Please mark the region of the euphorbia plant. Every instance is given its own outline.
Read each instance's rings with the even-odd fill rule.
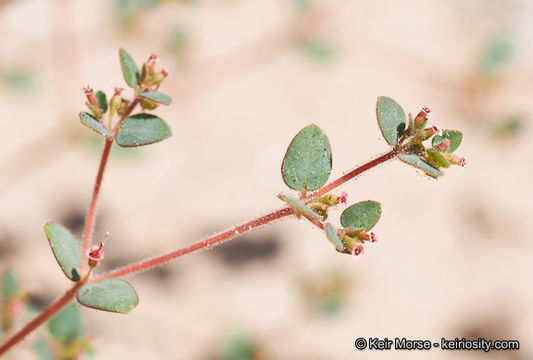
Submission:
[[[462,139],[461,132],[454,130],[440,130],[435,126],[428,126],[429,108],[424,108],[414,117],[407,118],[401,107],[392,98],[380,97],[377,102],[377,118],[379,126],[385,139],[391,147],[390,151],[360,166],[326,185],[332,168],[332,157],[329,139],[317,125],[309,125],[297,134],[289,145],[281,167],[281,174],[286,185],[297,193],[277,195],[287,205],[278,210],[169,253],[136,263],[124,266],[103,274],[95,274],[95,270],[104,259],[104,239],[97,244],[91,245],[99,192],[111,148],[114,142],[123,147],[133,147],[146,145],[161,141],[172,135],[167,123],[155,115],[145,112],[154,110],[161,104],[167,105],[171,103],[170,97],[158,90],[168,75],[168,71],[158,66],[158,57],[152,54],[139,70],[132,57],[122,48],[119,53],[123,76],[127,84],[135,92],[130,100],[122,96],[122,89],[116,88],[109,101],[103,91],[95,92],[88,86],[83,89],[87,99],[88,112],[80,112],[81,123],[106,139],[90,203],[81,246],[68,229],[55,222],[46,223],[44,229],[54,255],[62,271],[74,283],[69,290],[0,347],[0,356],[73,300],[86,307],[118,313],[129,313],[138,303],[138,295],[131,285],[120,277],[151,268],[184,255],[234,238],[244,233],[287,216],[305,219],[322,230],[338,252],[358,256],[362,254],[365,244],[377,241],[377,236],[369,231],[376,225],[381,213],[381,203],[369,200],[356,203],[346,208],[340,216],[340,229],[328,221],[329,209],[347,203],[347,194],[335,195],[332,191],[358,175],[386,161],[397,158],[435,178],[442,175],[441,168],[448,168],[451,164],[465,165],[464,159],[454,154]],[[136,111],[139,105],[141,112]]]

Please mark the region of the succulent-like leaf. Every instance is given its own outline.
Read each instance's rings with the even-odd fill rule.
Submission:
[[[117,144],[123,147],[133,147],[151,144],[161,141],[171,136],[171,132],[169,126],[161,119],[151,114],[141,113],[129,117],[124,120],[116,136]]]
[[[444,139],[448,139],[452,142],[451,143],[447,151],[448,153],[452,153],[453,152],[458,148],[462,141],[463,136],[462,132],[455,130],[445,130],[442,132],[442,136],[436,135],[433,137],[432,141],[432,145],[435,146],[439,145]]]
[[[123,49],[119,49],[119,54],[120,60],[123,76],[127,84],[132,88],[136,88],[139,78],[139,72],[138,68],[133,59],[128,52]]]
[[[106,137],[110,137],[112,136],[111,132],[104,127],[102,123],[95,118],[90,114],[86,112],[81,112],[79,113],[80,119],[82,124],[89,128],[98,134],[103,136]]]
[[[285,183],[292,189],[300,191],[313,191],[321,188],[327,181],[331,172],[332,162],[332,157],[330,145],[328,138],[318,126],[314,125],[309,125],[298,133],[292,141],[288,148],[282,163],[282,176]]]
[[[1,281],[1,294],[4,299],[10,299],[14,297],[19,291],[20,284],[17,276],[12,270],[8,269],[3,275]]]
[[[382,96],[377,99],[376,111],[378,123],[384,137],[387,142],[391,145],[395,145],[397,144],[405,129],[406,125],[406,117],[405,113],[398,103],[388,97]]]
[[[357,203],[351,206],[344,210],[342,214],[340,219],[341,223],[344,228],[364,228],[366,232],[373,228],[378,221],[380,217],[381,213],[381,203],[369,200]]]
[[[325,229],[326,235],[329,240],[333,243],[338,251],[340,251],[344,250],[344,246],[341,240],[338,236],[336,230],[332,224],[331,223],[327,223]]]
[[[60,224],[53,222],[49,222],[44,227],[45,232],[54,255],[62,270],[67,277],[73,281],[80,281],[80,271],[81,259],[82,259],[80,246],[72,234]]]
[[[170,104],[172,100],[170,96],[164,93],[157,91],[152,91],[150,92],[144,92],[137,95],[140,97],[142,97],[153,101],[160,104],[168,105]]]
[[[97,99],[99,108],[105,113],[106,112],[108,108],[108,104],[107,100],[106,95],[103,91],[97,91],[95,95]]]
[[[78,304],[74,301],[72,301],[51,318],[47,325],[50,334],[57,340],[66,343],[72,342],[81,336],[83,331],[82,327],[81,312]]]
[[[413,154],[401,154],[397,157],[402,161],[423,171],[428,175],[435,178],[443,174],[440,170],[434,167],[428,163],[423,159],[417,155]]]
[[[279,194],[278,196],[281,200],[285,202],[294,209],[301,214],[305,216],[319,221],[322,219],[321,216],[312,211],[310,208],[303,203],[297,199],[289,196]]]
[[[134,288],[126,281],[119,279],[105,279],[95,284],[86,284],[81,287],[77,294],[77,300],[83,305],[95,309],[125,314],[131,311],[138,303],[138,297]]]

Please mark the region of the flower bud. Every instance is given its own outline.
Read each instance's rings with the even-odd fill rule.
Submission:
[[[460,157],[454,154],[449,153],[445,153],[447,154],[444,154],[448,160],[451,164],[458,165],[462,167],[466,166],[467,162],[465,158],[464,157]]]
[[[122,102],[121,93],[124,89],[122,88],[116,88],[118,87],[114,88],[114,94],[110,100],[109,115],[109,116],[111,120],[113,116],[120,106],[121,102]]]
[[[417,115],[414,120],[415,129],[418,128],[423,125],[423,124],[427,119],[431,111],[428,107],[422,107],[420,112]]]

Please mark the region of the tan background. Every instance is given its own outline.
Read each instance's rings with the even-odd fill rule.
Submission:
[[[156,271],[130,277],[140,296],[140,304],[128,317],[83,309],[89,333],[95,337],[96,359],[217,359],[229,334],[240,330],[255,339],[271,359],[529,359],[533,357],[532,242],[531,134],[533,2],[529,1],[390,1],[324,1],[323,26],[312,33],[335,47],[334,58],[324,64],[309,58],[295,45],[288,45],[292,27],[304,20],[288,0],[198,1],[195,6],[171,1],[150,11],[137,11],[133,24],[123,25],[106,1],[60,1],[24,0],[0,2],[0,73],[19,68],[32,74],[27,91],[12,91],[7,85],[0,88],[0,268],[13,267],[28,287],[50,302],[68,287],[50,252],[41,226],[50,219],[73,225],[80,232],[100,156],[93,135],[81,127],[76,115],[84,106],[80,88],[87,83],[110,93],[113,86],[124,86],[117,58],[118,47],[126,47],[139,64],[150,52],[157,52],[173,74],[161,88],[175,99],[171,106],[156,110],[173,127],[173,139],[129,154],[113,152],[104,183],[95,238],[99,240],[108,229],[112,234],[106,249],[107,266],[115,266],[189,244],[205,235],[281,207],[275,195],[286,189],[278,172],[283,153],[291,138],[305,125],[316,122],[329,136],[333,149],[334,165],[332,179],[388,150],[375,122],[375,99],[382,94],[395,98],[407,112],[416,112],[422,104],[433,108],[432,121],[445,128],[463,129],[464,141],[458,152],[469,159],[466,169],[450,168],[439,181],[429,180],[398,161],[387,163],[342,187],[351,202],[373,199],[383,203],[383,215],[375,230],[381,239],[356,260],[336,253],[322,234],[304,221],[286,220],[224,246],[239,253],[243,242],[255,243],[258,256],[248,262],[242,254],[228,264],[221,259],[232,251],[212,250],[187,256]],[[372,336],[438,340],[466,336],[520,340],[520,352],[446,352],[436,349],[427,352],[357,351],[352,344],[356,338]],[[311,310],[298,288],[302,278],[314,283],[332,271],[345,273],[347,284],[340,313],[328,317]],[[513,59],[487,91],[473,80],[482,51],[491,38],[505,32],[513,42]],[[516,113],[524,118],[521,133],[505,139],[491,135],[490,126]],[[190,40],[186,55],[178,58],[167,49],[168,36],[176,26],[186,30]],[[32,359],[32,337],[11,354],[12,359]]]

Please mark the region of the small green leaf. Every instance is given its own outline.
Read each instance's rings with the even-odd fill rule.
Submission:
[[[81,112],[79,113],[80,119],[82,124],[89,128],[98,134],[103,136],[106,137],[111,137],[112,135],[103,125],[102,123],[95,118],[90,114],[86,112]]]
[[[339,251],[343,251],[344,250],[344,246],[341,240],[338,236],[336,230],[332,224],[327,222],[325,230],[328,239],[335,245],[337,250]]]
[[[56,360],[55,356],[48,345],[44,339],[38,339],[40,340],[36,341],[33,347],[38,356],[40,360]]]
[[[400,160],[419,169],[424,171],[428,175],[435,178],[443,174],[442,172],[428,163],[423,159],[416,155],[412,154],[400,154],[399,156]]]
[[[118,279],[105,279],[96,284],[87,284],[81,287],[77,295],[77,300],[83,305],[88,307],[106,311],[121,313],[125,314],[131,311],[138,303],[138,298],[135,289],[126,281]]]
[[[157,91],[153,91],[151,92],[144,92],[139,94],[138,96],[148,99],[149,99],[157,103],[168,105],[170,104],[172,100],[170,96],[164,93]]]
[[[161,119],[151,114],[141,113],[129,117],[124,120],[116,136],[116,140],[119,145],[123,147],[135,147],[155,143],[163,140],[171,136],[171,131],[167,124]]]
[[[294,190],[303,191],[313,191],[322,187],[327,181],[331,172],[332,162],[332,155],[329,141],[327,137],[317,125],[309,125],[298,133],[292,141],[288,148],[282,163],[282,177],[287,186]]]
[[[106,95],[103,91],[97,91],[95,95],[97,99],[99,108],[104,112],[105,114],[108,108],[108,104],[107,100]]]
[[[127,84],[132,88],[136,88],[139,78],[139,72],[138,68],[133,59],[128,52],[123,49],[120,49],[119,54],[120,60],[123,76]]]
[[[314,212],[302,202],[292,197],[279,194],[278,196],[281,200],[285,202],[294,209],[301,214],[305,216],[319,221],[321,220],[321,216],[320,216]]]
[[[79,305],[74,301],[72,301],[51,318],[47,325],[50,334],[57,340],[65,343],[69,343],[75,340],[81,336],[83,331],[82,326],[81,313]]]
[[[449,139],[451,142],[450,146],[447,151],[448,153],[452,153],[453,152],[458,148],[462,141],[463,136],[462,132],[455,130],[443,130],[442,135],[443,136],[435,135],[432,140],[432,145],[435,146],[439,145],[444,139]]]
[[[388,97],[383,96],[378,98],[376,109],[376,112],[379,126],[386,141],[391,145],[396,145],[400,137],[401,137],[406,126],[406,116],[401,106],[392,99]]]
[[[373,228],[378,221],[380,217],[381,213],[381,207],[380,203],[373,201],[368,201],[360,202],[353,205],[345,209],[341,215],[341,223],[344,228],[364,228],[366,232]]]
[[[20,284],[18,279],[16,275],[12,270],[8,269],[3,275],[1,281],[1,285],[2,297],[7,300],[13,298],[19,291]]]
[[[65,275],[71,280],[76,281],[80,280],[80,274],[79,270],[81,263],[81,259],[82,259],[80,246],[72,234],[65,228],[61,225],[54,222],[49,222],[44,227],[45,232],[55,257]]]

